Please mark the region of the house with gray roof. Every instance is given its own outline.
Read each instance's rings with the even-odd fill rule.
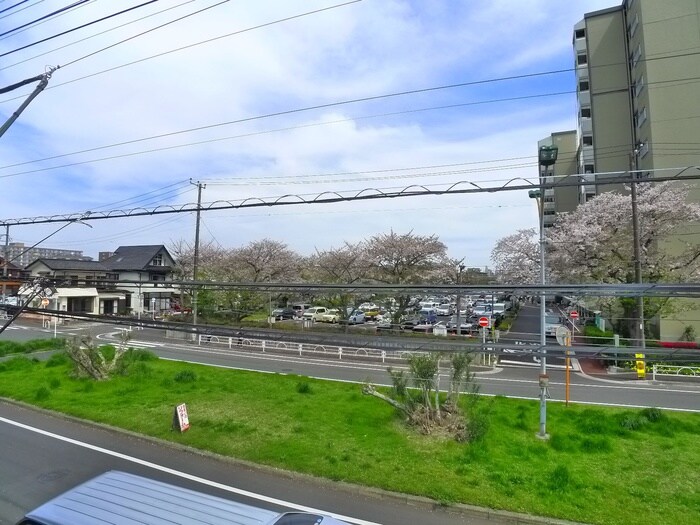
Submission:
[[[174,261],[164,245],[149,245],[145,246],[121,246],[114,252],[97,261],[40,258],[29,264],[24,271],[30,277],[47,277],[55,280],[57,292],[50,299],[48,308],[70,312],[98,314],[150,314],[171,309],[171,300],[179,290],[168,283],[172,280]]]

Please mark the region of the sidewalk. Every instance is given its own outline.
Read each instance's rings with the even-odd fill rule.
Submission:
[[[603,365],[599,359],[583,358],[579,358],[578,361],[580,365],[582,372],[588,375],[608,375],[607,368]]]

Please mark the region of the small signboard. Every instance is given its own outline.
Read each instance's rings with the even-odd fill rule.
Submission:
[[[482,327],[488,327],[490,323],[489,322],[489,318],[485,317],[480,317],[479,320],[479,325]]]
[[[636,362],[637,379],[644,379],[646,375],[646,368],[644,359],[646,355],[642,354],[635,354]]]
[[[574,310],[570,312],[570,316],[572,320],[574,320],[578,319],[579,315],[579,313],[575,310]]]
[[[186,404],[183,403],[175,407],[173,417],[173,428],[179,428],[180,432],[183,432],[189,429],[190,426],[189,421]]]

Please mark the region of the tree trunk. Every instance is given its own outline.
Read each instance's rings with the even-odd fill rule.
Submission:
[[[367,385],[363,385],[362,393],[366,395],[371,395],[378,398],[383,400],[392,406],[401,411],[405,414],[410,417],[411,413],[409,409],[403,404],[387,396],[376,391],[376,389],[371,385],[365,384]]]

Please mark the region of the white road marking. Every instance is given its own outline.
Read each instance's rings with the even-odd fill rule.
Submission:
[[[381,525],[377,523],[346,516],[323,510],[305,506],[252,492],[209,480],[134,457],[50,432],[15,421],[0,416],[0,421],[20,428],[91,450],[150,468],[218,489],[268,503],[306,512],[325,514],[341,520],[360,525]]]

